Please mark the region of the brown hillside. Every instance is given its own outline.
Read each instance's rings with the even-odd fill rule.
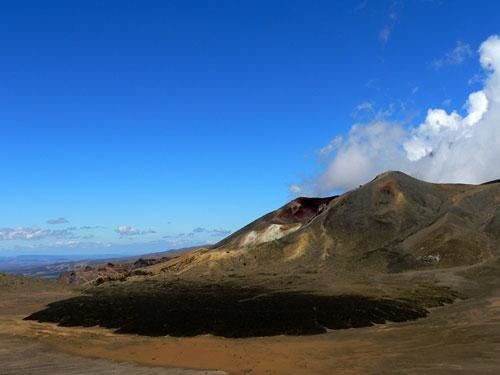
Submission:
[[[500,184],[471,185],[455,184],[434,184],[421,181],[399,172],[388,172],[378,176],[369,183],[338,197],[324,198],[299,198],[279,209],[264,216],[238,231],[212,248],[192,252],[157,267],[157,272],[194,276],[200,274],[222,277],[228,274],[242,274],[250,276],[260,273],[270,273],[291,272],[295,269],[305,269],[311,272],[325,271],[335,274],[366,273],[376,272],[389,273],[413,270],[437,269],[473,265],[497,256],[500,248]]]

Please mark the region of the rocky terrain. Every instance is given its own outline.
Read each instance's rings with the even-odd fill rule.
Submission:
[[[174,258],[174,256],[169,257],[165,256],[158,257],[140,258],[134,261],[118,261],[117,263],[109,262],[91,265],[86,263],[60,274],[57,279],[60,282],[71,285],[99,285],[105,282],[125,280],[128,277],[134,275],[147,275],[148,271],[143,270],[143,269],[156,264],[166,262]]]

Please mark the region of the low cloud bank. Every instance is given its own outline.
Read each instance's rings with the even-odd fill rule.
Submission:
[[[44,239],[50,237],[61,239],[62,238],[73,238],[76,236],[73,232],[76,228],[72,227],[63,229],[52,230],[48,229],[37,228],[21,227],[16,227],[14,228],[0,228],[0,241],[19,240],[39,240]]]
[[[115,232],[121,235],[122,236],[134,236],[139,235],[154,234],[157,232],[156,231],[148,229],[149,230],[143,230],[129,226],[130,225],[122,225],[115,229]]]
[[[433,182],[446,182],[479,183],[500,178],[500,103],[500,37],[495,35],[483,42],[479,50],[480,62],[487,75],[482,90],[470,94],[464,106],[466,114],[462,115],[456,111],[449,112],[439,108],[432,108],[428,110],[425,120],[417,126],[409,129],[396,122],[378,120],[364,124],[355,124],[346,137],[337,137],[320,151],[321,155],[330,158],[323,172],[312,181],[302,185],[292,185],[290,189],[293,194],[326,194],[336,191],[344,191],[355,187],[382,172],[388,170],[401,170],[417,178]]]
[[[47,224],[53,225],[60,224],[66,224],[70,222],[65,218],[63,217],[58,217],[60,218],[50,219],[47,222]]]

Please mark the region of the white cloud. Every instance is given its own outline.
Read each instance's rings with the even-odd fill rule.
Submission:
[[[210,229],[203,227],[195,227],[191,232],[185,233],[172,234],[163,236],[162,238],[167,239],[173,241],[177,244],[189,241],[193,241],[195,238],[199,240],[205,238],[221,238],[225,237],[233,231],[221,228],[215,229]],[[213,239],[202,241],[203,242],[211,242]]]
[[[450,65],[459,65],[466,61],[465,60],[473,55],[473,51],[469,44],[461,42],[462,41],[457,41],[455,48],[448,52],[442,57],[433,61],[433,66],[437,69]]]
[[[352,127],[346,139],[341,142],[337,142],[338,146],[334,157],[314,184],[315,186],[314,190],[321,194],[336,190],[345,190],[365,182],[366,177],[374,174],[385,165],[392,163],[403,155],[403,150],[398,146],[404,138],[405,132],[402,127],[395,124],[383,121],[376,121],[367,125],[357,124]],[[307,188],[304,190],[311,190]]]
[[[32,228],[19,226],[14,228],[0,228],[0,241],[17,240],[39,240],[50,237],[57,238],[76,238],[74,231],[77,228],[69,228],[53,230],[38,228]]]
[[[375,109],[375,105],[373,102],[369,101],[365,101],[361,103],[360,103],[354,107],[353,114],[352,113],[353,118],[358,118],[362,116],[363,115],[371,115],[373,114]]]
[[[221,238],[225,237],[230,234],[231,234],[232,231],[231,230],[221,229],[215,229],[210,231],[210,235],[213,237],[217,238]]]
[[[392,1],[389,6],[387,10],[387,19],[385,24],[379,32],[378,36],[380,41],[383,45],[387,44],[392,35],[394,28],[396,24],[399,19],[399,14],[403,5],[403,3],[395,1]]]
[[[407,156],[410,161],[416,161],[431,154],[444,142],[452,144],[463,138],[470,137],[473,130],[472,126],[476,125],[482,118],[488,109],[488,100],[483,90],[470,94],[466,106],[468,114],[465,118],[454,111],[449,114],[444,109],[429,109],[427,115],[425,122],[412,131],[412,138],[402,145],[407,152]]]
[[[371,102],[365,101],[367,102],[363,102],[357,105],[356,108],[357,111],[369,110],[373,110],[373,103]]]
[[[383,44],[387,44],[388,40],[389,41],[392,31],[391,27],[388,25],[386,25],[380,30],[379,35],[379,39],[382,43]]]
[[[47,221],[47,224],[52,224],[50,225],[59,224],[66,224],[70,222],[65,218],[63,217],[58,217],[60,218],[51,219]]]
[[[122,236],[130,236],[141,235],[152,234],[157,233],[153,230],[141,230],[128,225],[122,225],[115,229],[115,232],[121,235]]]
[[[302,191],[302,187],[300,185],[296,184],[292,184],[289,186],[289,190],[291,194],[295,195],[299,195]]]
[[[198,228],[194,228],[192,232],[187,234],[187,236],[193,236],[197,235],[202,234],[208,235],[214,237],[222,237],[226,236],[231,233],[231,230],[223,229],[222,228],[216,229],[209,229],[202,227],[196,227]]]
[[[43,238],[47,237],[51,231],[38,228],[33,228],[17,227],[15,228],[0,228],[0,240],[34,240]]]
[[[320,149],[319,153],[321,157],[326,157],[328,156],[337,149],[342,144],[343,140],[341,136],[337,136],[324,147]]]
[[[421,179],[436,182],[449,182],[480,183],[500,177],[500,172],[497,167],[500,163],[500,38],[493,35],[483,43],[479,50],[481,64],[487,75],[483,89],[470,94],[462,111],[448,111],[438,108],[429,109],[425,120],[415,127],[408,129],[397,123],[376,119],[368,123],[354,125],[345,139],[337,138],[325,148],[331,155],[323,173],[308,184],[299,185],[301,191],[305,190],[312,194],[323,194],[353,188],[385,170],[401,170]]]
[[[84,225],[86,226],[80,226],[79,230],[88,230],[99,229],[103,229],[104,227],[98,225],[94,226]]]
[[[77,240],[59,240],[54,243],[53,246],[60,247],[76,247],[82,244],[81,243],[81,242]]]
[[[445,107],[449,107],[452,103],[452,99],[448,98],[448,99],[443,100],[442,105]]]
[[[381,44],[383,45],[387,44],[391,37],[394,29],[400,18],[401,10],[403,9],[404,3],[398,0],[390,0],[392,1],[379,2],[372,2],[372,4],[377,3],[377,15],[381,16],[378,21],[380,22],[379,25],[378,38]],[[354,13],[361,12],[374,19],[373,7],[367,7],[369,0],[362,0],[354,8]],[[379,13],[381,9],[383,13]]]
[[[72,254],[82,258],[93,258],[112,255],[121,256],[141,254],[163,251],[170,249],[205,245],[210,242],[205,240],[195,239],[187,239],[184,241],[168,240],[136,241],[128,243],[118,242],[97,241],[59,240],[49,243],[34,241],[25,243],[1,250],[3,255],[9,254],[14,255],[39,253],[40,254],[58,254],[68,256],[70,249]],[[212,243],[218,239],[212,239]]]

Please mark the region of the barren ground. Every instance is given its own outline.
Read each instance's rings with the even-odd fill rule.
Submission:
[[[16,289],[15,293],[1,292],[0,313],[0,358],[3,374],[81,374],[86,373],[155,374],[190,373],[194,370],[218,370],[238,374],[297,374],[332,373],[355,374],[361,373],[434,374],[462,373],[467,374],[497,374],[500,370],[500,288],[493,285],[487,291],[477,296],[457,301],[453,304],[434,309],[427,318],[405,323],[392,323],[371,327],[332,331],[325,334],[306,336],[277,336],[261,338],[229,339],[210,336],[199,336],[191,338],[156,337],[114,334],[110,330],[99,328],[67,328],[21,320],[27,315],[42,308],[47,303],[71,296],[75,293],[64,289],[48,291]]]

